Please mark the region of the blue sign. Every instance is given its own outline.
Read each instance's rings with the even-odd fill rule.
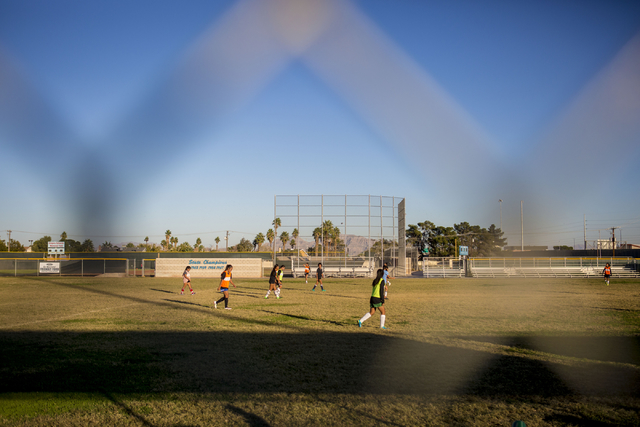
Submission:
[[[459,256],[468,256],[469,254],[469,250],[468,246],[459,246]]]

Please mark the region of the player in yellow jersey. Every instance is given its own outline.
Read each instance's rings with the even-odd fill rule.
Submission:
[[[385,316],[384,297],[385,293],[384,270],[378,268],[376,277],[373,281],[372,286],[373,290],[370,299],[370,311],[363,316],[358,322],[359,327],[362,327],[362,323],[371,317],[375,312],[378,308],[381,314],[380,319],[380,329],[387,329],[385,326],[386,314]]]

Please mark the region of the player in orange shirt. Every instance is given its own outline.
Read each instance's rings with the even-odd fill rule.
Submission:
[[[609,263],[606,263],[606,265],[604,269],[603,270],[603,275],[607,286],[609,286],[609,281],[611,274],[611,267]]]
[[[305,279],[305,283],[308,283],[308,277],[310,273],[310,267],[308,263],[306,263],[305,266],[304,275]]]
[[[214,306],[217,310],[218,303],[224,301],[225,305],[225,309],[231,310],[231,307],[228,307],[229,291],[229,283],[235,287],[236,287],[232,280],[232,272],[233,268],[232,265],[227,265],[225,269],[221,275],[221,279],[220,284],[217,290],[223,293],[223,297],[220,298],[220,300],[214,302]]]

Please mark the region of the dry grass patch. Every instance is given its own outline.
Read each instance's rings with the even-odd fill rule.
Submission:
[[[195,296],[180,295],[180,279],[140,278],[55,278],[0,278],[0,425],[371,425],[507,425],[520,418],[530,425],[638,425],[640,370],[640,280],[627,280],[605,287],[599,280],[569,279],[506,280],[468,279],[399,279],[392,281],[387,309],[387,331],[380,331],[377,314],[359,329],[355,323],[368,309],[370,279],[327,280],[325,292],[311,292],[303,280],[285,280],[281,300],[265,299],[267,280],[237,280],[238,289],[231,289],[230,310],[213,310],[213,301],[219,298],[214,280],[194,280]]]

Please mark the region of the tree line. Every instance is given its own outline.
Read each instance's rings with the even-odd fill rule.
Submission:
[[[486,257],[498,254],[506,243],[503,232],[492,223],[488,229],[462,222],[451,227],[445,226],[437,226],[428,220],[414,225],[409,225],[406,231],[407,245],[418,248],[422,253],[428,251],[429,256],[440,257],[457,256],[455,247],[464,246],[469,247],[469,256]],[[291,253],[295,253],[300,232],[295,227],[291,233],[284,231],[278,234],[278,230],[281,226],[281,218],[275,218],[266,234],[258,233],[252,241],[242,238],[238,244],[227,248],[227,252],[275,252],[275,243],[277,238],[282,243],[283,251],[287,252],[287,244],[289,244]],[[314,253],[316,257],[323,248],[325,255],[336,254],[344,254],[346,247],[339,228],[327,220],[313,230],[314,245],[305,249],[309,253]],[[198,236],[193,245],[186,241],[179,244],[179,238],[172,235],[171,230],[165,230],[165,239],[158,244],[149,243],[149,236],[144,238],[145,243],[136,245],[129,243],[125,247],[130,249],[137,248],[152,252],[203,252],[214,249],[202,246],[202,240]],[[90,238],[81,242],[68,238],[67,233],[63,231],[59,241],[65,242],[65,253],[74,252],[95,252],[96,248]],[[48,252],[48,242],[53,241],[50,235],[34,241],[31,247],[32,252]],[[11,252],[25,252],[25,247],[18,241],[11,239]],[[119,249],[110,242],[106,241],[98,249],[102,251],[114,251]],[[375,254],[381,252],[381,244],[378,240],[371,247],[371,253]],[[5,240],[0,240],[0,251],[9,251]],[[215,251],[219,251],[220,236],[215,238]],[[395,242],[385,239],[384,248],[391,247]]]
[[[507,239],[503,237],[504,233],[492,223],[488,229],[475,225],[471,225],[467,222],[462,222],[451,227],[443,226],[437,226],[428,220],[414,225],[410,224],[406,232],[407,244],[420,249],[424,253],[427,249],[429,256],[442,257],[457,256],[456,247],[465,246],[469,247],[469,256],[476,257],[488,257],[500,253],[505,245]]]
[[[261,232],[257,234],[252,242],[246,241],[246,245],[242,247],[248,251],[275,251],[275,242],[279,239],[282,244],[283,251],[287,252],[287,242],[290,247],[290,252],[294,252],[297,247],[299,235],[299,230],[295,227],[291,233],[283,230],[278,237],[278,230],[281,226],[281,219],[276,217],[272,223],[273,228],[269,228],[265,235]],[[324,253],[337,253],[345,249],[344,241],[340,237],[341,232],[338,227],[333,225],[332,221],[326,220],[320,226],[315,228],[312,233],[315,240],[315,245],[304,249],[309,253],[315,252],[316,257],[324,244]],[[268,241],[268,246],[263,245]]]

